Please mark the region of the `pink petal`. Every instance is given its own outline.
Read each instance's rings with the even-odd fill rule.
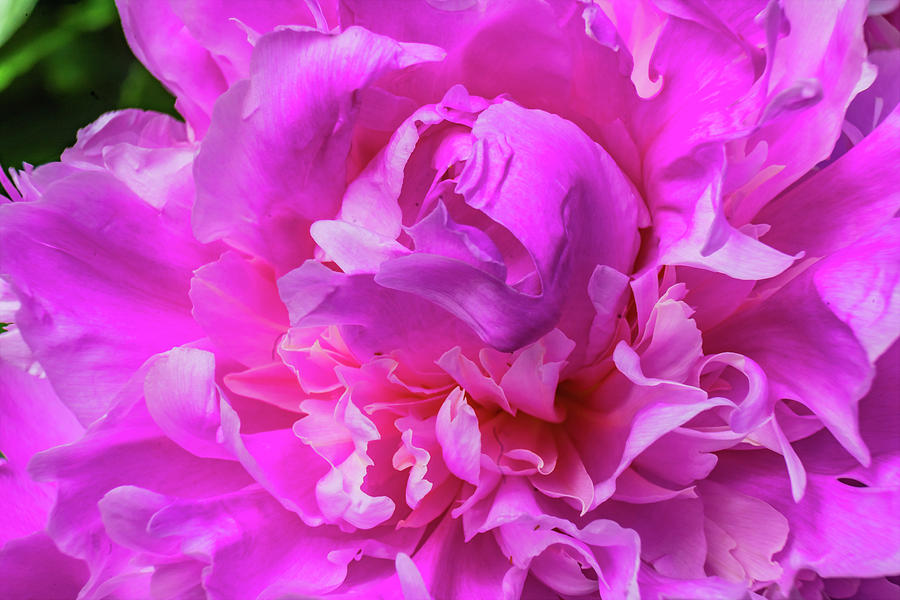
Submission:
[[[271,363],[258,367],[226,375],[223,379],[226,388],[235,394],[268,403],[287,411],[298,412],[301,401],[306,397],[294,372],[281,361]]]
[[[893,219],[874,234],[830,256],[821,263],[814,276],[815,286],[821,298],[838,317],[851,328],[865,350],[870,361],[874,362],[900,335],[900,219]]]
[[[215,358],[210,352],[186,348],[176,348],[151,360],[144,387],[147,410],[168,438],[195,455],[206,458],[232,458],[231,454],[216,440],[221,423],[219,408],[221,400],[214,378]]]
[[[712,574],[731,580],[744,580],[749,582],[777,580],[781,574],[781,567],[772,558],[783,547],[789,534],[788,520],[766,502],[709,481],[700,484],[699,491],[707,521],[708,559]]]
[[[288,317],[286,309],[279,298],[274,276],[270,268],[263,264],[246,260],[231,252],[226,252],[215,262],[206,265],[196,271],[191,282],[190,296],[193,306],[194,317],[219,350],[249,366],[259,366],[272,362],[276,342],[288,327]]]
[[[159,2],[143,0],[118,0],[117,5],[127,40],[133,51],[150,72],[176,95],[178,108],[195,131],[202,136],[208,128],[214,101],[229,87],[226,78],[210,53],[190,35],[168,2]]]
[[[307,230],[311,221],[334,216],[345,186],[347,161],[353,125],[359,108],[358,92],[382,75],[425,60],[437,58],[433,49],[407,46],[353,27],[338,36],[309,31],[284,30],[263,36],[255,47],[248,80],[234,85],[217,104],[209,132],[203,142],[195,164],[198,192],[193,221],[195,232],[202,242],[223,238],[236,248],[267,260],[281,275],[312,255],[312,242],[306,235],[298,236],[296,232]],[[284,71],[284,64],[297,64],[305,67]]]
[[[61,553],[45,533],[39,532],[27,537],[14,540],[4,545],[0,551],[0,585],[4,594],[13,598],[39,598],[43,600],[67,600],[77,597],[88,581],[89,571],[84,562]]]
[[[566,359],[575,347],[575,343],[558,330],[554,329],[541,339],[524,349],[515,359],[500,381],[500,385],[513,410],[519,410],[548,422],[560,422],[563,418],[562,409],[555,405],[557,387],[562,369],[566,366]]]
[[[25,470],[34,453],[75,440],[84,430],[56,396],[47,380],[30,375],[4,362],[0,362],[0,450],[5,458],[0,462],[0,494],[4,499],[5,508],[0,514],[0,545],[12,539],[43,530],[55,499],[55,486],[34,482]]]
[[[900,524],[896,492],[888,488],[857,488],[840,482],[835,475],[809,473],[806,495],[796,504],[791,497],[788,479],[779,470],[780,458],[777,454],[762,451],[750,453],[731,453],[721,458],[713,479],[724,485],[764,501],[786,517],[790,530],[787,546],[779,561],[787,569],[811,568],[824,577],[875,577],[895,573],[900,554],[900,543],[894,534]]]
[[[605,264],[622,271],[630,269],[637,242],[626,223],[636,223],[637,207],[631,187],[606,153],[570,123],[549,114],[523,109],[507,101],[490,106],[478,118],[473,129],[475,149],[457,183],[457,191],[465,195],[466,202],[509,230],[530,254],[542,288],[540,295],[525,294],[486,273],[457,260],[429,255],[413,255],[384,262],[375,280],[382,285],[413,293],[433,301],[469,323],[487,343],[508,352],[531,342],[550,330],[563,314],[562,332],[577,339],[595,314],[585,291],[596,264]],[[536,197],[529,191],[535,188],[557,190],[552,197]],[[605,203],[588,200],[588,195],[609,198]],[[565,148],[564,152],[544,153],[541,148]],[[564,296],[562,290],[584,290]]]
[[[105,413],[114,395],[145,360],[156,353],[196,339],[203,335],[192,319],[186,293],[192,270],[210,258],[181,227],[172,225],[169,214],[154,209],[109,175],[83,172],[54,183],[40,200],[5,206],[2,228],[2,272],[7,273],[23,305],[16,322],[60,397],[85,424]]]
[[[762,367],[768,377],[770,389],[776,398],[788,398],[800,401],[815,413],[849,452],[864,464],[868,462],[869,454],[858,434],[857,403],[871,385],[872,371],[868,358],[850,328],[836,317],[820,298],[814,287],[812,276],[808,271],[756,306],[740,312],[724,322],[706,336],[705,347],[708,352],[725,351],[739,352],[751,358]]]
[[[890,167],[900,158],[900,152],[895,141],[900,133],[900,108],[896,108],[873,132],[846,154],[813,176],[799,183],[774,201],[760,213],[758,220],[772,225],[772,229],[762,238],[766,243],[785,252],[803,251],[812,256],[825,256],[875,231],[895,215],[900,206],[900,187],[897,170]]]
[[[473,409],[466,403],[465,392],[457,387],[445,400],[440,409],[435,427],[437,438],[442,450],[444,461],[451,472],[458,477],[474,485],[478,484],[479,480],[481,449],[481,433],[478,426],[478,420]]]

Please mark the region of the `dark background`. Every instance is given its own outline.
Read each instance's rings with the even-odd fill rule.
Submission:
[[[56,160],[63,149],[73,144],[77,130],[93,121],[104,112],[129,107],[150,109],[174,114],[174,99],[133,56],[125,40],[113,0],[38,0],[34,6],[22,11],[29,13],[23,24],[0,48],[0,164],[5,169],[10,167],[21,168],[23,161],[35,165]]]

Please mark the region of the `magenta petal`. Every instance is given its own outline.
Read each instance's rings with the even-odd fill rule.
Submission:
[[[553,328],[562,315],[561,330],[574,340],[582,337],[595,313],[586,292],[590,278],[599,263],[621,271],[629,271],[638,245],[635,233],[638,208],[632,188],[608,155],[573,124],[544,112],[524,109],[508,101],[485,108],[473,127],[474,149],[456,187],[470,206],[481,211],[511,232],[529,254],[542,289],[539,295],[525,294],[501,280],[462,261],[433,255],[412,255],[385,262],[375,280],[384,286],[417,294],[436,303],[470,324],[487,343],[508,352],[533,341]],[[532,189],[553,190],[552,196],[535,196]]]
[[[845,135],[855,144],[859,143],[857,136],[868,136],[893,110],[900,102],[900,92],[897,88],[896,83],[900,74],[900,47],[896,46],[890,49],[870,49],[867,60],[877,68],[876,79],[870,87],[862,91],[856,96],[848,109],[843,127]]]
[[[895,218],[874,234],[830,256],[821,263],[814,276],[816,288],[821,298],[838,317],[851,328],[873,363],[900,335],[900,219]]]
[[[614,522],[600,519],[592,521],[580,530],[567,520],[548,516],[537,519],[537,526],[527,518],[501,526],[495,531],[498,542],[515,566],[528,569],[547,586],[562,594],[580,595],[598,591],[602,594],[629,600],[636,600],[639,596],[636,579],[640,557],[638,536],[634,531],[622,528]],[[593,577],[586,576],[592,571]]]
[[[40,200],[3,206],[0,270],[7,273],[23,305],[16,322],[60,397],[85,424],[105,413],[114,395],[143,362],[154,354],[204,336],[190,315],[187,291],[192,270],[210,258],[183,230],[172,226],[166,213],[153,209],[112,177],[98,173],[81,173],[54,183]]]
[[[341,23],[345,26],[356,25],[401,41],[427,43],[447,47],[459,38],[477,22],[480,16],[477,4],[474,0],[415,0],[401,3],[396,0],[339,0]]]
[[[778,580],[782,572],[780,565],[773,561],[773,556],[784,547],[789,531],[789,524],[786,518],[766,502],[712,482],[702,482],[699,487],[699,493],[703,503],[706,520],[705,530],[709,549],[707,561],[711,573],[732,580],[744,580],[749,582]]]
[[[792,264],[797,257],[788,255],[762,243],[744,231],[731,225],[725,217],[722,193],[722,174],[726,164],[724,148],[719,145],[699,146],[691,155],[679,158],[666,167],[654,183],[651,194],[665,200],[665,205],[660,206],[656,228],[661,239],[661,263],[701,268],[723,273],[736,279],[751,280],[765,279],[779,274]]]
[[[116,543],[134,550],[162,555],[179,555],[177,539],[161,539],[148,533],[148,525],[151,519],[156,513],[170,504],[172,500],[163,495],[133,486],[121,486],[110,491],[97,503],[106,533]]]
[[[500,279],[506,279],[506,269],[499,251],[493,241],[482,231],[476,228],[455,223],[449,215],[446,207],[440,199],[431,213],[407,230],[417,252],[439,255],[457,259],[482,269]]]
[[[394,239],[346,222],[334,220],[321,220],[311,224],[310,234],[329,259],[334,262],[347,274],[377,272],[379,265],[389,259],[408,254],[408,250]]]
[[[638,505],[621,502],[609,502],[600,507],[600,512],[620,525],[635,530],[640,536],[642,561],[651,563],[659,574],[680,579],[702,578],[705,574],[704,565],[707,559],[707,541],[703,529],[704,516],[702,503],[696,498],[678,498],[671,500]]]
[[[203,570],[206,564],[198,560],[186,560],[180,562],[156,565],[150,583],[150,598],[176,598],[180,600],[207,600],[206,593],[202,585]]]
[[[243,487],[252,481],[234,460],[202,459],[186,451],[166,437],[149,415],[140,395],[142,379],[139,375],[125,389],[111,413],[93,425],[81,439],[73,443],[39,453],[28,466],[32,476],[39,481],[56,481],[59,488],[59,498],[50,519],[48,531],[60,547],[72,555],[103,563],[107,554],[117,551],[100,542],[102,527],[97,502],[111,489],[124,485],[136,486],[159,494],[187,497],[214,495]]]
[[[490,534],[481,534],[464,543],[462,524],[448,514],[441,520],[422,546],[412,557],[428,589],[435,599],[492,598],[504,598],[505,584],[504,576],[512,567]],[[448,569],[446,560],[454,560],[454,569]]]
[[[473,409],[466,403],[464,390],[457,388],[446,398],[440,409],[435,427],[438,442],[441,444],[444,460],[449,470],[458,477],[476,486],[479,480],[481,449],[481,435],[478,425],[478,420]]]
[[[594,270],[589,283],[588,292],[596,313],[592,323],[588,340],[588,361],[607,349],[614,336],[615,330],[621,322],[622,316],[622,311],[626,301],[625,295],[629,282],[628,276],[605,265],[600,265]]]
[[[4,545],[0,551],[0,593],[9,598],[51,600],[70,600],[78,595],[87,582],[89,574],[88,568],[84,562],[60,552],[51,539],[41,531],[25,538],[16,539]]]
[[[753,219],[758,211],[777,194],[829,156],[840,133],[842,116],[858,90],[867,87],[871,81],[871,69],[866,68],[866,49],[861,30],[866,11],[864,1],[822,5],[813,15],[800,5],[786,4],[782,9],[790,26],[788,35],[771,45],[773,53],[765,78],[769,103],[760,118],[760,126],[751,138],[751,143],[766,143],[766,166],[779,165],[740,201],[734,212],[736,221],[742,224],[751,220],[768,223],[766,219]],[[793,95],[795,99],[778,117],[772,114],[773,105],[786,95]]]
[[[281,275],[311,256],[312,240],[297,232],[307,230],[311,221],[335,216],[345,187],[347,162],[353,126],[360,107],[358,91],[372,84],[379,76],[421,61],[439,58],[434,48],[405,46],[355,27],[335,36],[312,31],[283,30],[263,36],[256,45],[251,63],[250,79],[236,84],[218,101],[209,130],[195,164],[198,193],[192,225],[200,241],[224,239],[235,247],[267,260]],[[303,65],[286,71],[284,64]]]
[[[703,390],[684,384],[647,377],[641,370],[639,355],[623,342],[619,342],[614,352],[615,364],[624,377],[608,379],[609,393],[623,394],[627,399],[615,412],[615,419],[586,410],[579,412],[577,419],[570,427],[573,442],[579,450],[588,472],[595,483],[594,506],[608,499],[615,490],[615,479],[643,452],[657,440],[702,412],[718,406],[728,405],[729,401],[719,398],[709,398]]]
[[[900,343],[896,342],[876,363],[876,376],[867,396],[860,403],[860,427],[862,435],[873,456],[889,455],[895,460],[900,456],[900,441],[896,433],[900,428],[900,413],[897,409],[897,400],[896,391],[900,384]]]
[[[185,125],[166,115],[133,109],[127,109],[104,114],[94,122],[79,131],[75,145],[62,153],[61,162],[85,170],[105,170],[120,180],[140,198],[160,211],[166,206],[189,210],[194,194],[192,164],[196,148],[189,136]],[[34,173],[35,178],[40,180],[45,167]]]
[[[807,272],[756,306],[736,314],[708,333],[705,342],[707,351],[714,352],[722,350],[738,352],[749,357],[762,367],[768,377],[770,389],[776,398],[787,398],[800,401],[815,413],[849,452],[864,464],[868,462],[869,454],[858,432],[857,403],[870,387],[873,370],[864,350],[849,327],[835,316],[824,303],[814,286],[814,276]]]
[[[669,600],[674,598],[683,599],[703,598],[705,600],[747,600],[751,597],[744,582],[728,581],[718,577],[711,577],[691,579],[673,578],[659,574],[646,567],[641,567],[639,577],[641,597],[651,600]]]
[[[432,598],[423,579],[421,574],[412,559],[407,554],[400,552],[396,557],[395,562],[404,600],[431,600]]]
[[[4,362],[0,362],[0,449],[5,457],[0,464],[0,494],[4,499],[4,508],[0,513],[0,545],[11,539],[27,535],[43,529],[56,496],[54,486],[33,481],[25,470],[34,453],[73,441],[82,434],[83,430],[74,417],[59,400],[47,380],[30,375]]]
[[[166,435],[188,451],[198,456],[208,458],[232,458],[231,454],[216,440],[221,422],[219,411],[220,397],[214,378],[215,360],[213,355],[207,351],[185,348],[177,348],[152,360],[144,383],[144,388],[147,410]]]
[[[192,37],[167,1],[129,0],[117,0],[117,5],[127,40],[135,54],[149,70],[176,95],[178,108],[199,135],[204,135],[208,126],[214,101],[228,88],[225,77],[210,52]]]
[[[720,459],[719,466],[712,477],[715,481],[765,501],[786,517],[790,528],[788,543],[780,560],[782,565],[796,570],[810,568],[824,577],[877,577],[896,573],[900,554],[900,542],[895,534],[900,524],[896,490],[889,488],[858,488],[842,482],[835,475],[809,474],[806,496],[796,504],[791,497],[788,479],[779,469],[782,459],[776,454],[761,451],[750,453],[728,453]]]
[[[416,294],[435,303],[470,325],[481,338],[498,350],[510,352],[536,340],[552,328],[559,318],[560,309],[560,294],[558,290],[538,297],[523,294],[510,287],[503,281],[462,261],[433,255],[414,254],[384,262],[375,278],[377,283],[388,288]]]
[[[892,167],[900,158],[900,149],[895,142],[900,132],[900,107],[896,109],[868,136],[846,154],[820,172],[799,183],[774,201],[759,214],[758,221],[772,225],[772,229],[762,238],[764,242],[785,252],[803,251],[812,256],[825,256],[876,230],[895,215],[900,206],[900,175]]]
[[[242,433],[239,415],[224,401],[220,407],[222,418],[222,431],[225,444],[252,478],[270,493],[288,509],[295,512],[310,526],[320,526],[324,521],[314,494],[316,482],[328,472],[328,465],[310,447],[301,443],[291,429],[285,428],[253,433]],[[301,470],[296,467],[301,464],[305,467]]]
[[[323,14],[314,8],[319,2],[294,2],[290,0],[269,0],[263,4],[249,3],[242,0],[166,0],[192,37],[201,45],[209,51],[230,84],[247,75],[253,44],[258,36],[265,34],[281,26],[317,26],[323,30],[327,29]]]
[[[258,366],[268,364],[273,360],[275,347],[279,338],[288,328],[287,310],[280,300],[272,270],[263,264],[246,260],[231,252],[226,252],[215,262],[206,265],[196,271],[191,282],[190,295],[194,317],[218,349],[248,366]]]
[[[292,326],[299,328],[340,325],[341,336],[351,351],[361,360],[369,360],[377,356],[390,353],[403,365],[424,374],[438,369],[434,363],[448,347],[459,345],[464,348],[474,347],[477,339],[464,324],[433,304],[414,295],[388,289],[377,284],[369,274],[348,275],[332,271],[320,263],[309,261],[278,280],[279,293],[289,311]],[[428,340],[441,340],[435,344]]]
[[[157,513],[148,526],[149,533],[159,537],[177,536],[198,550],[202,549],[210,554],[212,564],[205,576],[204,586],[211,599],[253,598],[268,599],[324,594],[337,587],[345,578],[347,565],[351,557],[345,550],[358,547],[359,542],[331,527],[308,528],[294,513],[287,512],[263,491],[251,488],[242,492],[206,501],[176,503]]]

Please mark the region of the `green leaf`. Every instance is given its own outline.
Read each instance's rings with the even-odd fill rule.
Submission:
[[[113,0],[83,0],[78,3],[67,7],[60,11],[60,16],[54,28],[26,40],[11,51],[7,47],[0,55],[0,91],[6,88],[20,75],[24,74],[40,61],[56,51],[70,46],[78,36],[85,32],[97,31],[113,23],[118,18]],[[12,0],[17,3],[22,0]]]
[[[0,46],[2,46],[9,38],[25,21],[29,17],[34,6],[37,0],[0,0]]]

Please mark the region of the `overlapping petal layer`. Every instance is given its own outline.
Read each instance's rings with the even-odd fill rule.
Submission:
[[[136,110],[108,114],[85,129],[59,162],[1,177],[11,202],[0,206],[0,321],[8,323],[0,338],[0,483],[9,502],[1,521],[0,596],[97,599],[480,598],[887,598],[900,592],[898,395],[900,316],[897,69],[898,13],[859,1],[782,2],[507,0],[300,1],[120,0],[119,7],[129,44],[173,94],[186,123]]]

